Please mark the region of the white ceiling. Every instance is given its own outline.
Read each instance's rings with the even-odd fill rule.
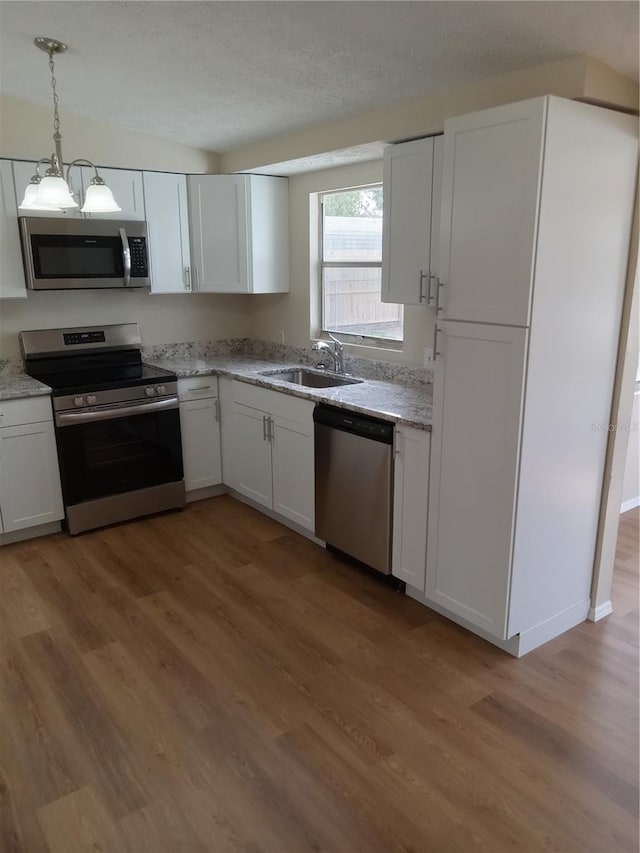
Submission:
[[[0,1],[0,91],[35,102],[51,103],[46,56],[31,46],[35,35],[46,35],[69,42],[70,50],[57,63],[63,130],[65,110],[155,134],[168,139],[218,151],[278,134],[351,115],[464,82],[583,53],[594,57],[638,80],[638,4],[634,2],[563,2],[487,2],[480,0],[449,2],[277,2],[86,2],[20,2]]]

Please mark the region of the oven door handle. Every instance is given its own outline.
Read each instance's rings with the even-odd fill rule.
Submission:
[[[119,228],[119,233],[122,244],[122,251],[124,271],[124,285],[129,286],[131,282],[131,253],[127,234],[125,228]]]
[[[141,414],[149,414],[178,408],[179,404],[177,396],[138,404],[100,410],[88,411],[77,411],[56,413],[55,418],[56,426],[63,427],[78,424],[121,418]]]

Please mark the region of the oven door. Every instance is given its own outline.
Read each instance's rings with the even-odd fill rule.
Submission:
[[[147,403],[89,411],[65,412],[56,413],[56,434],[64,503],[68,506],[183,480],[183,469],[178,398],[164,398]]]

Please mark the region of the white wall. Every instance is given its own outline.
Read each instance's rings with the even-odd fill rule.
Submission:
[[[382,161],[368,163],[351,165],[298,175],[289,179],[290,261],[290,292],[286,294],[257,296],[251,297],[249,335],[278,343],[280,331],[284,331],[286,343],[296,346],[310,346],[310,318],[313,302],[316,298],[316,281],[310,268],[310,194],[333,189],[358,186],[382,181]],[[434,319],[433,309],[421,306],[405,306],[405,340],[402,352],[374,350],[365,347],[353,346],[346,347],[347,351],[360,355],[376,357],[384,360],[423,364],[423,347],[430,346]]]
[[[63,156],[67,162],[80,157],[87,158],[99,166],[195,173],[215,173],[219,171],[219,157],[216,153],[176,143],[109,123],[105,123],[63,112],[61,116],[63,140]],[[0,94],[0,158],[36,160],[50,155],[52,149],[52,117],[51,108]]]
[[[23,330],[130,322],[139,322],[144,345],[245,336],[248,328],[247,301],[250,297],[204,294],[152,295],[147,291],[90,291],[30,292],[25,300],[0,300],[0,357],[14,357],[19,355],[18,332]]]
[[[640,504],[640,382],[635,391],[630,426],[630,433],[628,443],[623,486],[621,511],[626,511]]]

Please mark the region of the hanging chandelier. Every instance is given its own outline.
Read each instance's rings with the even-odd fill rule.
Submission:
[[[90,166],[95,173],[86,192],[81,213],[101,213],[116,212],[121,210],[114,198],[113,194],[99,174],[96,166],[90,161],[83,158],[76,159],[67,166],[65,179],[61,145],[62,140],[58,107],[59,103],[54,64],[54,55],[66,51],[68,46],[58,40],[46,37],[37,37],[34,41],[35,46],[48,54],[53,96],[53,133],[54,151],[49,158],[41,158],[36,167],[36,171],[26,188],[24,197],[19,210],[69,210],[78,208],[78,203],[74,197],[71,181],[71,170],[73,166],[80,165]],[[41,176],[41,168],[48,163],[45,175]]]

